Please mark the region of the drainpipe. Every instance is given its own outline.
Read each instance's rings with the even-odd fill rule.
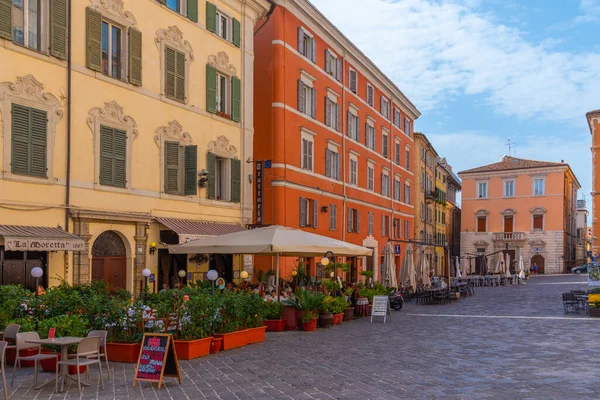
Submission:
[[[72,43],[71,37],[72,27],[72,2],[69,0],[67,10],[68,15],[67,17],[68,21],[67,46],[67,142],[66,155],[67,153],[66,162],[66,182],[65,205],[65,231],[69,232],[70,197],[70,184],[71,162],[71,108],[72,78],[72,63],[71,59]]]
[[[342,116],[347,115],[345,111],[346,102],[345,85],[346,54],[344,49],[342,57],[342,99],[340,109],[340,121],[342,137],[342,152],[341,163],[343,166],[342,171],[343,198],[342,221],[342,241],[346,241],[347,223],[347,206],[346,183],[347,176],[346,175],[346,144],[347,126],[347,122]],[[367,222],[368,220],[368,213],[367,215]]]

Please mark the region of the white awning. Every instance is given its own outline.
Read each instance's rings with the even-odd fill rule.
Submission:
[[[69,233],[59,228],[27,226],[0,225],[0,235],[4,240],[4,244],[5,250],[12,251],[81,251],[85,249],[85,243],[83,239],[78,236]]]

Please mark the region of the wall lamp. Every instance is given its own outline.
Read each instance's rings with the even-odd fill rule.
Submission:
[[[149,253],[150,255],[154,255],[157,249],[157,243],[155,242],[151,242],[150,244]]]

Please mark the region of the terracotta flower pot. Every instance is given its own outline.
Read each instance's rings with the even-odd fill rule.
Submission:
[[[317,325],[317,318],[316,318],[309,322],[302,322],[302,330],[306,332],[311,332],[316,331]]]
[[[266,327],[266,331],[271,332],[281,332],[285,329],[286,325],[286,321],[284,319],[281,319],[277,320],[263,320],[263,324],[264,323]]]
[[[220,337],[213,337],[211,341],[210,353],[213,354],[217,353],[221,350],[222,344],[222,338]]]
[[[116,362],[133,363],[137,362],[141,348],[141,343],[125,343],[113,342],[106,344],[106,352],[108,360],[111,361]]]
[[[303,330],[302,327],[302,319],[306,312],[306,310],[304,310],[296,309],[296,317],[298,329]]]
[[[265,338],[265,332],[267,328],[267,326],[262,326],[260,327],[250,328],[246,330],[247,334],[248,345],[249,344],[264,342]]]
[[[211,348],[212,336],[207,338],[200,339],[194,340],[174,340],[177,356],[180,359],[185,360],[189,360],[204,356],[210,353]]]
[[[344,317],[344,313],[340,313],[338,314],[334,314],[334,320],[333,324],[336,325],[338,325],[342,323]]]
[[[226,351],[232,349],[244,346],[248,344],[248,331],[244,330],[234,332],[222,334],[216,334],[215,337],[220,337],[223,341],[222,350]]]
[[[334,316],[333,313],[324,313],[320,314],[318,319],[319,325],[319,327],[326,329],[326,328],[330,328],[333,324],[334,320]]]
[[[354,307],[349,307],[345,309],[343,320],[346,321],[353,321]]]
[[[285,306],[282,313],[282,318],[284,319],[285,323],[285,330],[288,331],[294,331],[298,329],[298,322],[296,318],[296,311],[295,307],[291,306]]]

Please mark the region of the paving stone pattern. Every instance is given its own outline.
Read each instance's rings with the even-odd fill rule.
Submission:
[[[93,386],[85,389],[82,399],[292,399],[296,400],[323,399],[524,399],[600,399],[595,345],[600,331],[600,320],[582,316],[564,315],[560,294],[571,289],[586,289],[585,278],[573,276],[533,277],[527,285],[513,287],[477,288],[475,296],[447,305],[422,306],[408,303],[401,312],[393,312],[391,322],[371,324],[366,318],[314,333],[291,332],[268,334],[265,342],[187,362],[181,360],[182,384],[166,377],[164,387],[158,391],[156,384],[142,383],[132,389],[133,365],[112,363],[114,380],[107,383],[103,392]],[[15,386],[10,389],[11,399],[47,399],[78,398],[77,384],[71,383],[66,393],[53,394],[49,385],[38,391],[31,388],[31,368],[19,372]],[[97,383],[97,372],[92,370],[93,380]],[[41,373],[42,380],[50,375]]]

